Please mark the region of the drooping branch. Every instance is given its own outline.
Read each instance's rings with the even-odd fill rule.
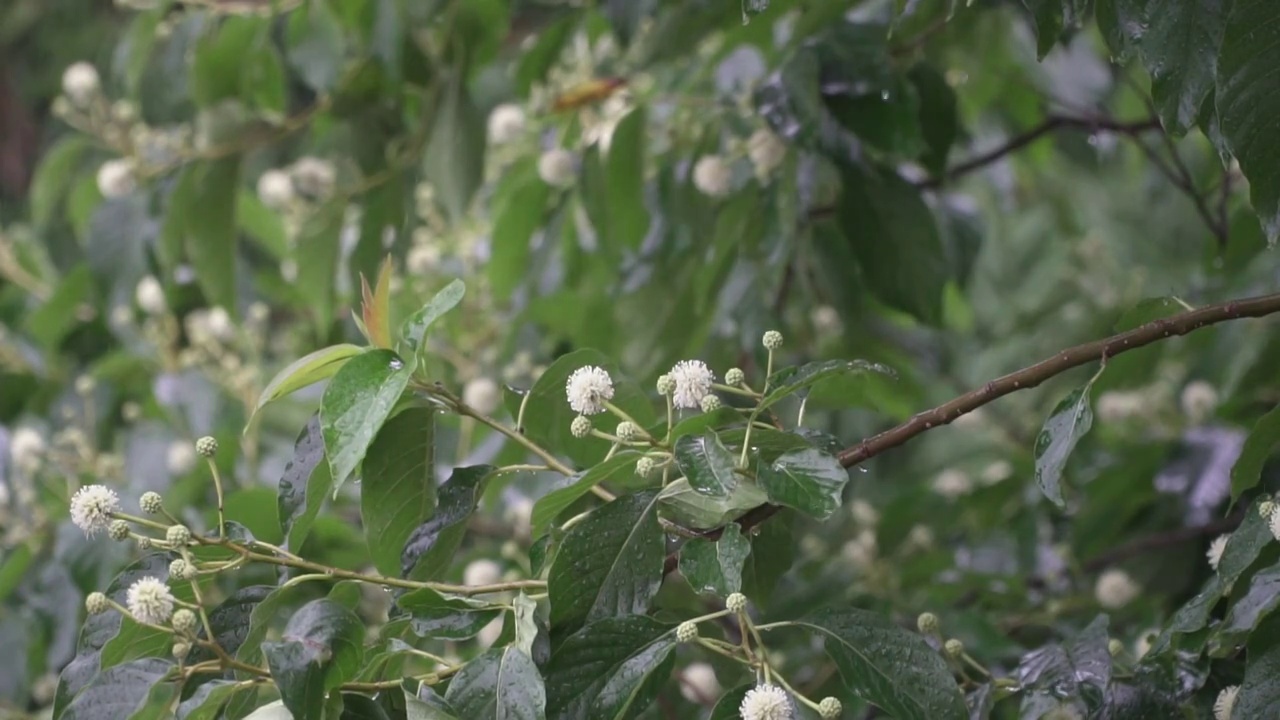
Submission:
[[[1052,114],[1027,131],[1012,138],[1003,145],[948,168],[942,176],[924,181],[919,187],[935,189],[959,177],[996,162],[1004,157],[1021,149],[1047,134],[1060,129],[1074,129],[1092,132],[1106,131],[1128,136],[1133,136],[1163,128],[1158,117],[1152,117],[1136,121],[1119,121],[1105,117],[1082,117]]]
[[[1230,301],[1159,319],[1110,337],[1062,350],[1049,358],[991,381],[979,388],[929,410],[917,414],[901,424],[877,434],[841,451],[837,456],[843,467],[851,467],[907,442],[913,438],[937,427],[949,424],[958,418],[1015,391],[1035,387],[1068,370],[1092,362],[1101,361],[1170,337],[1184,335],[1206,326],[1237,319],[1262,317],[1280,312],[1280,293]],[[774,505],[761,505],[747,512],[736,521],[745,532],[766,521],[782,508]],[[678,550],[667,555],[664,569],[667,574],[678,567]],[[708,539],[719,539],[722,527],[702,533]]]
[[[1051,378],[1075,367],[1112,357],[1170,337],[1183,335],[1212,324],[1248,317],[1260,317],[1280,312],[1280,293],[1254,298],[1230,301],[1155,320],[1123,333],[1063,350],[1047,359],[989,382],[983,386],[932,409],[917,414],[901,424],[878,434],[840,452],[838,458],[845,467],[850,467],[897,446],[933,428],[953,422],[959,417],[1010,393],[1039,385]]]

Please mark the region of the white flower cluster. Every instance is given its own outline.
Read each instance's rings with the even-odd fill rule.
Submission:
[[[495,381],[486,377],[481,377],[470,380],[466,383],[463,389],[462,399],[465,404],[486,415],[493,413],[499,406],[501,402],[501,390]]]
[[[157,625],[167,622],[173,613],[175,599],[166,583],[157,578],[148,576],[135,581],[127,590],[126,599],[126,606],[131,616],[139,622]]]
[[[695,187],[703,194],[715,198],[723,198],[731,192],[732,172],[728,164],[720,155],[707,155],[700,158],[694,166],[692,176]]]
[[[1222,689],[1216,698],[1213,706],[1214,720],[1231,720],[1232,713],[1234,709],[1235,701],[1240,689],[1239,685],[1232,685]]]
[[[740,706],[740,715],[743,720],[791,720],[794,716],[793,708],[790,698],[785,690],[779,686],[768,684],[760,684],[747,692]]]
[[[1226,548],[1229,537],[1227,534],[1223,534],[1213,540],[1206,554],[1209,564],[1214,571],[1217,571]]]
[[[524,110],[518,105],[508,103],[496,106],[490,113],[487,123],[487,132],[490,143],[495,144],[506,144],[519,139],[524,132],[526,119]]]
[[[280,210],[288,207],[295,197],[295,192],[293,180],[289,173],[282,170],[273,168],[266,171],[260,175],[256,185],[256,190],[258,197],[264,205],[271,209]]]
[[[1209,418],[1217,408],[1219,401],[1218,393],[1212,384],[1202,380],[1197,380],[1187,384],[1183,389],[1180,398],[1180,403],[1182,411],[1191,422],[1198,424]]]
[[[548,185],[559,188],[566,188],[572,186],[576,178],[576,160],[574,154],[562,148],[556,148],[545,152],[539,157],[537,168],[539,176]]]
[[[63,93],[74,106],[81,108],[87,107],[98,95],[101,87],[99,74],[94,66],[86,62],[76,62],[65,69],[62,78],[62,87]]]
[[[605,411],[605,403],[613,398],[614,394],[613,382],[607,371],[597,366],[584,366],[576,370],[567,378],[566,393],[570,407],[580,415],[594,415]]]
[[[706,364],[699,360],[681,360],[674,365],[668,375],[674,385],[672,400],[675,407],[687,409],[699,409],[704,397],[708,396],[715,378],[714,374]]]
[[[971,491],[973,487],[973,482],[965,472],[955,468],[949,468],[944,470],[933,480],[932,489],[938,494],[949,500],[955,500]]]
[[[106,161],[100,166],[96,176],[96,181],[99,191],[104,198],[111,199],[123,197],[133,192],[137,186],[134,164],[132,160],[125,158],[119,158]]]
[[[81,487],[72,497],[70,503],[70,512],[73,523],[86,533],[86,537],[92,537],[98,532],[107,529],[112,519],[111,514],[120,511],[120,503],[118,495],[106,486],[96,484]]]
[[[1141,592],[1141,588],[1125,570],[1113,568],[1105,571],[1098,577],[1095,587],[1095,597],[1100,606],[1109,610],[1115,610],[1126,606],[1138,597]]]
[[[46,449],[44,438],[35,429],[23,427],[15,430],[10,441],[9,453],[15,468],[25,474],[32,474],[38,469],[43,459]],[[0,487],[5,487],[1,483]]]

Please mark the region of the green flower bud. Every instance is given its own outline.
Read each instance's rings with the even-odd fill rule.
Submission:
[[[208,458],[215,456],[218,450],[218,443],[216,439],[210,436],[205,436],[197,440],[196,445],[196,451],[200,456]]]
[[[92,615],[100,614],[108,610],[110,606],[108,599],[104,593],[95,591],[90,593],[85,600],[85,607],[87,612]]]
[[[572,435],[576,438],[583,438],[589,435],[592,429],[592,424],[591,419],[584,415],[579,415],[572,420],[570,429]]]
[[[191,534],[189,529],[183,525],[171,525],[166,532],[166,541],[173,546],[185,546],[191,539]]]
[[[679,624],[676,631],[676,637],[678,642],[683,643],[688,643],[692,642],[698,638],[699,632],[696,623],[690,621],[686,621]]]

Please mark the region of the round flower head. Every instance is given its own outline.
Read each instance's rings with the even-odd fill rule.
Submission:
[[[745,611],[747,606],[748,601],[744,594],[736,591],[728,596],[725,603],[726,609],[733,613],[740,613]]]
[[[613,398],[614,388],[609,374],[602,368],[595,366],[584,366],[574,371],[568,378],[566,385],[566,394],[570,407],[581,415],[593,415],[605,411],[605,402]]]
[[[1121,608],[1136,599],[1141,589],[1128,573],[1119,569],[1111,569],[1104,572],[1098,577],[1095,587],[1095,596],[1099,604],[1104,608],[1113,610]]]
[[[935,634],[939,631],[940,625],[938,617],[934,613],[926,612],[919,615],[917,621],[917,627],[921,633],[930,635]]]
[[[726,384],[732,386],[739,386],[745,382],[745,372],[740,368],[735,367],[727,371],[724,376]]]
[[[191,539],[191,532],[185,525],[171,525],[166,532],[166,541],[173,546],[179,546],[186,545]]]
[[[194,469],[198,457],[192,444],[185,440],[174,440],[167,449],[166,464],[168,471],[173,475],[185,475]]]
[[[578,415],[572,421],[570,427],[571,435],[576,438],[584,438],[588,436],[592,429],[592,423],[590,418],[584,415]]]
[[[948,468],[942,472],[934,479],[932,487],[935,492],[950,500],[955,500],[971,491],[973,484],[968,475],[962,471],[954,468]]]
[[[719,198],[728,195],[731,189],[732,173],[730,168],[723,158],[717,155],[708,155],[700,158],[693,168],[693,182],[695,186],[701,193],[714,198]]]
[[[121,541],[128,539],[130,532],[130,525],[124,520],[117,519],[110,522],[108,529],[108,535],[112,540]]]
[[[132,160],[124,159],[113,159],[105,162],[101,165],[96,176],[98,188],[103,197],[110,199],[123,197],[133,192],[137,187]]]
[[[699,631],[696,623],[689,621],[684,621],[677,626],[676,633],[677,642],[682,643],[691,643],[699,637]]]
[[[178,610],[173,614],[172,621],[172,625],[175,630],[181,633],[192,633],[196,630],[197,624],[197,619],[194,613],[188,609],[183,608]]]
[[[713,412],[720,409],[723,405],[719,397],[713,394],[707,394],[700,400],[700,408],[705,413]]]
[[[965,648],[963,643],[960,639],[952,638],[945,641],[944,645],[944,649],[947,655],[957,659],[964,655]]]
[[[81,107],[87,106],[100,90],[100,77],[94,66],[86,62],[76,62],[65,69],[62,78],[62,87],[64,95],[76,106]]]
[[[19,428],[13,432],[9,450],[15,467],[25,473],[34,473],[39,467],[46,449],[45,440],[38,432],[30,428]]]
[[[1206,554],[1209,563],[1212,569],[1216,571],[1219,566],[1229,538],[1228,534],[1223,534],[1213,540]]]
[[[1273,515],[1276,508],[1275,503],[1270,500],[1266,500],[1258,504],[1258,512],[1260,516],[1265,519],[1269,519]]]
[[[161,496],[157,493],[153,491],[148,491],[143,494],[140,499],[140,506],[143,511],[148,514],[156,514],[162,511],[163,503]]]
[[[660,375],[656,382],[656,388],[658,393],[664,397],[674,392],[675,388],[675,380],[668,374]]]
[[[111,519],[111,513],[120,511],[119,496],[112,490],[102,485],[89,485],[81,488],[71,497],[70,512],[73,523],[91,537],[99,531],[108,529]]]
[[[287,172],[277,169],[269,169],[260,176],[256,185],[257,196],[266,207],[279,210],[285,208],[293,201],[295,194],[293,180]]]
[[[1272,534],[1276,539],[1280,540],[1280,512],[1273,511],[1267,516],[1269,528]]]
[[[1239,685],[1233,685],[1222,689],[1215,700],[1213,708],[1214,716],[1214,720],[1230,720],[1237,695],[1240,689]]]
[[[702,399],[710,392],[711,386],[714,381],[714,374],[706,364],[699,360],[681,360],[670,371],[669,376],[674,382],[673,402],[676,408],[700,409]]]
[[[784,339],[781,333],[775,330],[769,330],[764,333],[762,337],[762,343],[767,350],[776,350],[781,348]]]
[[[791,720],[794,716],[791,700],[785,690],[778,686],[768,684],[758,685],[747,692],[740,706],[740,713],[742,720]]]
[[[218,443],[216,439],[210,436],[205,436],[197,440],[195,447],[198,454],[203,457],[208,458],[215,456],[218,450]]]
[[[126,595],[126,606],[130,614],[139,622],[157,625],[167,622],[172,615],[175,600],[167,585],[157,578],[148,576],[135,581],[129,588]]]
[[[309,156],[304,156],[295,161],[288,169],[294,188],[303,194],[315,198],[321,198],[329,196],[333,191],[336,180],[336,171],[333,165],[329,161]]]
[[[621,440],[629,442],[639,440],[642,435],[640,428],[634,423],[627,421],[622,421],[616,426],[615,435]]]
[[[747,141],[748,155],[758,176],[762,178],[769,176],[785,159],[786,147],[776,135],[768,129],[762,128],[755,131]]]
[[[463,402],[483,414],[490,414],[498,408],[501,402],[501,391],[497,383],[493,379],[481,377],[468,381],[463,389]]]
[[[635,471],[637,476],[643,478],[647,478],[653,473],[656,468],[656,463],[654,459],[647,456],[643,456],[637,460]]]
[[[487,131],[490,142],[494,144],[504,144],[516,140],[523,134],[525,125],[525,114],[519,105],[508,103],[496,106],[490,113],[487,124]]]
[[[86,611],[92,615],[101,614],[110,608],[108,599],[104,593],[95,591],[86,596],[85,605]]]
[[[470,586],[480,586],[494,584],[500,582],[502,575],[502,567],[492,560],[486,559],[479,559],[468,564],[464,569],[463,580],[464,584]]]
[[[1184,414],[1194,423],[1198,423],[1209,417],[1217,407],[1219,400],[1218,392],[1211,383],[1201,380],[1196,380],[1185,386],[1180,397],[1180,404]]]
[[[570,187],[574,182],[576,174],[576,163],[573,153],[561,148],[556,148],[543,153],[539,158],[537,166],[539,177],[546,183],[554,187],[563,188]]]
[[[842,703],[835,697],[827,696],[819,704],[818,710],[820,717],[826,720],[830,720],[841,717],[842,711]]]
[[[135,299],[139,307],[145,312],[151,315],[159,315],[165,313],[167,305],[164,291],[159,281],[153,276],[147,275],[140,280],[135,291]]]
[[[720,697],[722,690],[712,666],[705,662],[692,662],[681,673],[680,691],[682,696],[691,703],[700,704],[709,704],[715,701]]]

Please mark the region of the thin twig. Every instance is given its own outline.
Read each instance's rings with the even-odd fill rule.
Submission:
[[[1240,510],[1226,517],[1197,526],[1183,527],[1143,537],[1119,546],[1094,557],[1083,563],[1083,569],[1089,572],[1093,572],[1143,554],[1186,542],[1219,535],[1234,530],[1243,521],[1245,510]]]
[[[947,170],[942,176],[924,181],[919,186],[923,188],[935,189],[959,177],[989,165],[1018,150],[1027,146],[1048,133],[1061,129],[1073,129],[1094,132],[1104,131],[1133,136],[1153,130],[1159,130],[1162,126],[1157,116],[1135,121],[1119,121],[1104,117],[1079,117],[1053,114],[1048,116],[1040,123],[1029,130],[1012,138],[1002,146],[978,155]]]
[[[839,452],[836,456],[844,467],[852,467],[900,445],[934,428],[951,423],[962,416],[1015,391],[1034,387],[1072,368],[1113,357],[1173,336],[1180,336],[1210,325],[1243,318],[1257,318],[1280,312],[1280,293],[1252,298],[1229,301],[1153,321],[1126,332],[1066,349],[1038,363],[988,382],[982,387],[915,415],[903,423],[877,434]],[[735,521],[745,534],[781,510],[779,506],[766,504],[753,508]],[[664,569],[668,574],[678,567],[678,549],[667,556]],[[703,537],[714,540],[719,538],[723,527],[702,532]]]

